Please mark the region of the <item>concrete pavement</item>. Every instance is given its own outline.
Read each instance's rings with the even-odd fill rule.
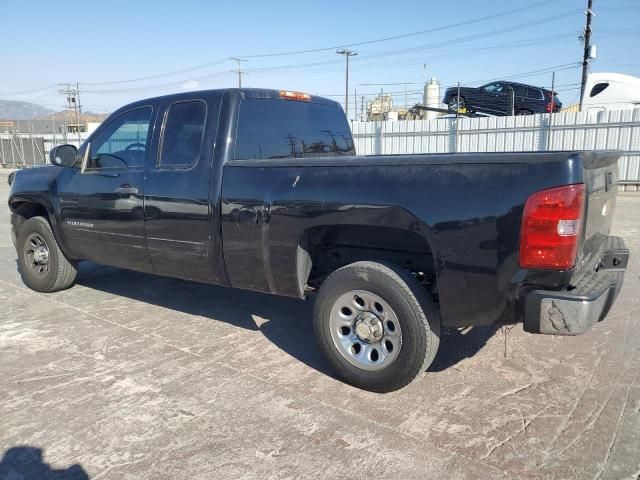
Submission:
[[[400,479],[453,478],[640,479],[640,263],[640,196],[619,196],[614,231],[624,237],[632,255],[623,290],[608,319],[586,334],[575,338],[528,335],[518,325],[505,337],[500,330],[485,328],[444,332],[439,357],[425,377],[402,391],[381,395],[360,391],[335,379],[318,351],[311,330],[311,303],[84,264],[75,287],[63,292],[46,295],[27,290],[16,271],[16,255],[10,240],[6,175],[0,173],[0,479],[26,472],[25,478],[190,478],[395,478]]]

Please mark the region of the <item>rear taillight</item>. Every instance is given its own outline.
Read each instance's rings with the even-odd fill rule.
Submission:
[[[527,268],[565,270],[574,266],[581,232],[585,193],[584,184],[576,184],[541,191],[532,195],[527,199],[523,214],[519,259],[520,267]]]

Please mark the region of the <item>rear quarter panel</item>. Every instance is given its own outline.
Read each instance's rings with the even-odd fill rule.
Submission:
[[[558,185],[579,182],[581,169],[572,168],[571,162],[517,161],[525,154],[476,155],[476,162],[471,154],[397,157],[344,157],[340,159],[272,161],[233,161],[224,167],[221,208],[224,257],[230,282],[233,286],[292,296],[299,296],[296,262],[298,243],[307,229],[327,225],[383,225],[416,232],[428,242],[434,255],[442,317],[445,325],[490,324],[500,316],[515,288],[529,274],[518,267],[518,250],[522,210],[527,197],[533,192]],[[562,280],[542,273],[536,279],[552,283]]]

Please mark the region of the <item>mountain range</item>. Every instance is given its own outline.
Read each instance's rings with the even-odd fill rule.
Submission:
[[[55,113],[55,111],[34,103],[20,101],[6,100],[0,100],[0,119],[15,120],[31,120],[48,116]]]

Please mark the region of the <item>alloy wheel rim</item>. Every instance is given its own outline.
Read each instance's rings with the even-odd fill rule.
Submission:
[[[24,248],[24,254],[25,264],[29,271],[39,278],[43,278],[47,276],[50,270],[50,253],[48,244],[40,234],[34,232],[27,237]]]
[[[351,290],[339,296],[332,307],[330,314],[330,322],[331,336],[335,346],[341,355],[351,364],[364,370],[375,371],[385,368],[393,363],[397,358],[402,346],[402,334],[401,327],[396,314],[389,304],[377,294],[364,290]]]

